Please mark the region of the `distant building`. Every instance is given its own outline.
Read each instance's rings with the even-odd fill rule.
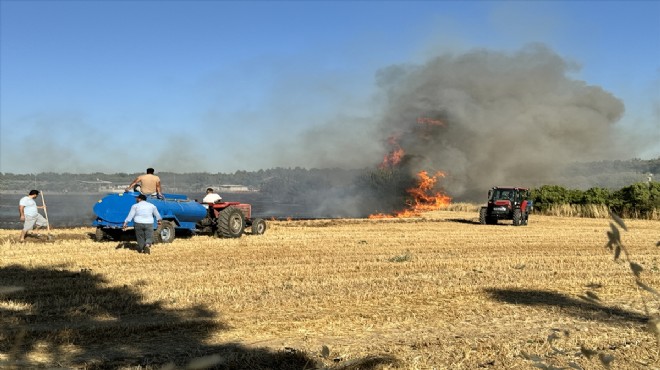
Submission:
[[[109,185],[105,186],[101,186],[98,188],[98,192],[101,193],[123,193],[126,188],[129,185]]]
[[[216,191],[220,193],[224,192],[227,193],[227,192],[231,193],[232,192],[248,192],[250,191],[248,187],[243,185],[225,184],[221,185],[219,185]]]

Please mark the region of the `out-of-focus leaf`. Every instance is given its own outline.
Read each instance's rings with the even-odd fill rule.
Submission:
[[[650,332],[655,335],[656,341],[659,345],[660,343],[660,317],[654,317],[647,322],[647,327]]]
[[[586,293],[588,297],[589,297],[597,301],[600,301],[600,299],[595,293],[591,291],[587,291]]]
[[[600,304],[600,302],[598,300],[591,297],[587,295],[578,295],[578,299],[579,298],[593,304]]]
[[[321,351],[321,356],[324,358],[328,358],[330,354],[330,350],[328,346],[327,345],[323,345]]]
[[[627,227],[622,219],[617,215],[612,212],[610,212],[610,215],[613,220],[622,228],[627,231],[628,231]]]
[[[551,343],[555,340],[560,339],[560,336],[555,332],[554,332],[548,336],[547,339],[548,342]]]
[[[552,345],[550,345],[550,347],[553,351],[552,355],[564,355],[568,353],[564,350],[558,348]]]
[[[614,259],[615,261],[619,259],[621,252],[621,247],[618,245],[617,245],[614,251]]]
[[[643,267],[640,265],[634,262],[630,262],[630,267],[634,275],[639,278],[642,271],[643,271]]]
[[[584,368],[583,368],[578,364],[573,362],[569,362],[568,365],[571,368],[578,370],[584,370]]]
[[[659,240],[656,244],[656,246],[660,247],[660,242]]]
[[[607,368],[609,368],[611,364],[614,360],[614,356],[603,353],[599,353],[598,355],[599,359],[601,362],[601,364]]]
[[[658,298],[660,298],[660,292],[659,294],[656,290],[649,286],[638,280],[636,280],[636,284],[642,289],[654,295]]]
[[[536,362],[542,362],[543,360],[542,358],[536,355],[530,355],[523,351],[522,353],[521,351],[521,356],[527,360],[533,361]]]
[[[610,223],[611,229],[612,231],[610,240],[616,245],[617,244],[621,244],[620,233],[618,228],[612,223]]]
[[[581,345],[580,350],[581,354],[590,359],[594,356],[598,354],[598,352],[587,348],[582,346]]]

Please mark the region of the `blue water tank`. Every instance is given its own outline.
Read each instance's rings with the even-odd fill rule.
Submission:
[[[189,199],[185,195],[175,194],[163,194],[165,199],[160,199],[151,196],[147,196],[147,202],[154,204],[158,210],[163,219],[175,220],[180,226],[188,228],[194,228],[194,224],[207,216],[207,209],[201,204]],[[111,194],[107,195],[96,203],[93,210],[97,217],[93,224],[96,226],[113,226],[117,227],[122,225],[128,214],[132,205],[136,203],[136,199],[139,193],[135,192],[126,192],[128,193]]]

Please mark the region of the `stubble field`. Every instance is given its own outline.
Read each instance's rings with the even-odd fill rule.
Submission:
[[[637,290],[628,266],[615,261],[605,246],[609,220],[532,216],[528,226],[514,228],[508,221],[495,225],[478,225],[475,212],[436,211],[414,219],[270,221],[266,234],[229,240],[200,236],[176,239],[173,244],[154,246],[151,255],[137,254],[133,244],[91,241],[92,228],[53,229],[54,242],[44,237],[18,244],[18,230],[0,230],[0,365],[5,367],[148,368],[196,366],[211,363],[222,369],[476,369],[528,369],[540,366],[592,369],[601,367],[602,360],[617,369],[660,368],[659,344],[646,329],[645,301],[652,314],[658,313],[658,301]],[[643,265],[642,280],[651,287],[660,288],[660,221],[625,220],[629,230],[621,235],[635,262]],[[588,290],[598,299],[584,299]]]

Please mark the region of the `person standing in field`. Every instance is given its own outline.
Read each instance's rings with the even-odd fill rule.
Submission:
[[[141,194],[148,195],[156,195],[159,199],[162,198],[161,186],[161,182],[159,177],[154,174],[154,168],[148,168],[145,174],[136,177],[133,181],[125,190],[127,192],[136,185],[140,185],[139,190]]]
[[[46,209],[46,206],[37,206],[35,199],[41,193],[37,190],[31,190],[28,195],[20,199],[18,208],[19,212],[20,220],[24,222],[23,228],[20,237],[19,241],[24,242],[29,230],[30,231],[37,227],[44,227],[48,225],[47,220],[38,212],[38,208]]]
[[[134,221],[134,229],[138,246],[138,252],[143,253],[150,254],[150,249],[153,242],[153,227],[154,217],[155,217],[159,226],[161,225],[162,218],[158,211],[156,206],[146,201],[146,196],[143,194],[139,194],[136,198],[136,203],[131,208],[123,224],[123,230],[127,230],[128,222]]]

